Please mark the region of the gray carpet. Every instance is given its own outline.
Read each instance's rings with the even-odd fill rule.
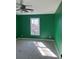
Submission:
[[[37,48],[37,46],[33,43],[36,42],[41,42],[48,48],[57,56],[56,50],[54,45],[54,41],[50,42],[52,41],[33,41],[21,40],[17,40],[16,43],[16,59],[58,59],[58,57],[44,56],[43,56]]]

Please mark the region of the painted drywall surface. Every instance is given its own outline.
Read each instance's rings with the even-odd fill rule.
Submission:
[[[62,5],[61,3],[55,14],[54,27],[54,32],[55,42],[58,49],[59,54],[63,53],[62,52]]]
[[[54,16],[53,14],[42,14],[40,15],[16,15],[16,37],[19,38],[23,37],[24,38],[34,38],[32,37],[37,38],[43,38],[41,39],[45,38],[48,39],[49,38],[53,38],[53,34],[54,34],[53,30],[53,26]],[[40,36],[32,36],[30,33],[30,18],[40,18]]]

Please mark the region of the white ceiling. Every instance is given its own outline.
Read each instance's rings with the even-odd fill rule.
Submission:
[[[15,13],[18,14],[48,14],[55,13],[58,7],[61,2],[61,0],[23,0],[23,4],[27,5],[31,5],[33,6],[28,8],[33,8],[35,10],[32,12],[27,13],[27,12],[22,13],[19,11]],[[17,3],[21,2],[19,1],[21,0],[16,0]]]

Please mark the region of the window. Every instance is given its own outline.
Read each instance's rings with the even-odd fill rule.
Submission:
[[[31,29],[31,35],[40,35],[40,19],[38,18],[32,18],[30,19]]]

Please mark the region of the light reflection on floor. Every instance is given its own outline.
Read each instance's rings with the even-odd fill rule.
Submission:
[[[46,56],[53,57],[57,57],[54,53],[41,42],[37,42],[35,40],[34,43],[37,48],[40,52],[42,56]]]

